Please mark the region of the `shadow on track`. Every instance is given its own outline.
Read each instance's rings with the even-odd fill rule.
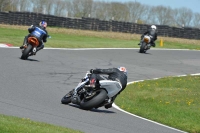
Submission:
[[[31,61],[40,62],[38,60],[34,59],[29,59],[29,58],[25,60],[24,60],[20,58],[18,58],[24,61]]]
[[[83,111],[88,111],[102,113],[115,113],[115,112],[107,110],[106,108],[106,110],[100,109],[93,109],[91,110],[85,110]],[[74,107],[82,110],[80,107],[80,106],[73,104],[68,104],[68,106]]]
[[[146,53],[148,52],[143,53],[140,53],[139,51],[137,52],[141,54],[145,54],[152,55],[151,53]]]

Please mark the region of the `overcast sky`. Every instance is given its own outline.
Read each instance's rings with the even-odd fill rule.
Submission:
[[[98,0],[101,1],[105,1],[109,2],[114,1],[119,2],[123,2],[136,1],[142,4],[150,5],[152,6],[156,6],[160,5],[168,7],[168,6],[174,9],[174,8],[178,8],[185,7],[190,9],[194,12],[196,12],[200,13],[200,0]]]

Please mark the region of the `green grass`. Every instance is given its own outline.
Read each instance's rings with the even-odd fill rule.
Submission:
[[[125,33],[111,32],[98,32],[96,31],[78,30],[62,28],[50,28],[48,27],[47,29],[49,33],[52,37],[50,40],[49,38],[46,44],[45,42],[45,47],[60,48],[139,48],[138,44],[140,39],[140,35],[134,34]],[[9,43],[14,45],[15,46],[21,46],[24,38],[28,33],[27,28],[28,30],[28,26],[16,26],[0,25],[0,43]],[[158,37],[158,39],[156,42],[156,48],[165,48],[186,49],[193,49],[200,50],[200,40],[192,40],[176,38],[177,39],[162,37]],[[163,39],[164,41],[164,46],[160,47],[160,40]]]
[[[35,122],[31,120],[28,118],[21,118],[10,116],[8,116],[0,114],[0,132],[3,133],[82,133],[82,132],[75,130],[73,130],[66,128],[52,125],[40,122]]]
[[[22,44],[23,39],[26,34],[27,34],[26,31],[22,30],[12,29],[0,28],[0,43],[9,43],[14,45],[15,46],[19,46],[17,45]]]
[[[51,34],[52,38],[48,40],[49,42],[50,43],[46,43],[45,46],[50,47],[58,48],[56,47],[63,48],[112,48],[110,47],[120,48],[124,47],[124,46],[129,48],[133,47],[133,41],[129,40],[123,40],[107,38],[95,37],[90,36],[76,35],[57,34],[56,34],[53,33]]]
[[[200,133],[200,89],[199,91],[200,85],[200,76],[188,76],[184,77],[169,77],[163,78],[156,80],[149,80],[141,82],[137,82],[130,85],[116,98],[115,103],[121,108],[139,116],[161,123],[165,124],[172,127],[176,128],[193,133]]]
[[[119,48],[126,47],[130,48],[133,47],[133,42],[135,41],[130,40],[114,39],[110,38],[106,38],[90,36],[70,34],[56,33],[48,33],[50,34],[52,38],[47,40],[47,43],[45,43],[45,47],[60,48],[108,48],[115,47]],[[28,34],[27,30],[17,29],[0,28],[0,43],[9,43],[15,45],[13,46],[18,46],[22,45],[24,36]]]
[[[186,44],[182,43],[180,43],[176,42],[178,43],[168,42],[166,41],[164,44],[164,48],[163,46],[162,48],[177,49],[189,49],[200,50],[200,45],[196,45],[199,44],[200,44],[200,43],[194,44],[190,44],[184,43]],[[157,47],[160,48],[162,47],[159,46]]]

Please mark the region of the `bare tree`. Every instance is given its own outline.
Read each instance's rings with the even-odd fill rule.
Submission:
[[[86,17],[90,14],[91,14],[93,4],[93,0],[82,0],[83,10],[83,16]]]
[[[200,28],[200,13],[195,13],[194,16],[193,22],[193,26],[197,28]]]
[[[46,5],[48,4],[48,0],[31,0],[33,8],[33,12],[41,13],[45,13],[46,11]]]
[[[82,8],[81,1],[79,0],[71,0],[70,6],[71,5],[70,9],[71,11],[71,15],[75,17],[82,17]]]
[[[123,3],[121,2],[108,2],[104,0],[0,0],[0,11],[27,11],[41,13],[50,14],[58,16],[77,17],[88,17],[89,15],[94,18],[97,18],[105,20],[109,20],[113,18],[118,21],[124,21],[141,23],[152,24],[166,25],[175,26],[190,26],[199,27],[200,23],[200,13],[194,13],[189,9],[184,7],[176,9],[171,9],[170,7],[160,6],[151,6],[139,3],[140,2],[132,1]]]
[[[63,0],[57,0],[56,2],[55,0],[54,9],[54,15],[59,16],[66,16],[65,12],[66,14],[66,2]]]
[[[29,11],[29,12],[33,11],[32,5],[31,4],[31,0],[17,0],[18,6],[18,11]]]
[[[175,9],[173,12],[173,19],[175,23],[176,21],[177,26],[190,26],[193,16],[193,12],[191,11],[192,10],[184,7],[183,8]]]
[[[0,0],[0,11],[9,11],[10,9],[10,0]]]
[[[93,4],[93,0],[71,0],[67,2],[67,10],[69,15],[73,17],[88,17],[89,14],[91,14]]]
[[[92,9],[92,13],[93,15],[92,16],[96,18],[97,18],[104,20],[109,20],[109,17],[111,20],[109,13],[108,12],[110,9],[110,4],[106,2],[97,2],[99,1],[95,2]]]
[[[153,8],[152,13],[154,16],[157,22],[156,23],[160,25],[170,25],[172,21],[172,9],[169,7],[159,6],[155,6],[157,7]]]
[[[110,15],[112,15],[112,18],[113,16],[115,20],[120,21],[128,21],[128,16],[129,12],[127,6],[124,4],[117,2],[111,2]]]
[[[74,16],[73,9],[72,4],[73,6],[72,1],[73,0],[69,0],[67,1],[66,2],[66,16],[70,17],[74,17],[73,14]]]
[[[52,14],[53,10],[54,0],[48,0],[46,4],[46,14]]]
[[[148,6],[140,4],[139,2],[129,2],[127,3],[126,4],[126,5],[129,11],[129,21],[132,22],[138,22],[140,20],[145,19],[146,16],[145,16],[148,10]]]

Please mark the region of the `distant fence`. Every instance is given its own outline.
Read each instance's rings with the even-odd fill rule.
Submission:
[[[11,12],[0,12],[0,24],[21,25],[27,25],[38,24],[39,21],[43,20],[47,21],[48,25],[48,26],[61,27],[76,29],[90,30],[101,31],[108,31],[119,32],[130,33],[141,34],[145,32],[149,27],[151,25],[144,24],[140,24],[127,22],[113,21],[107,21],[101,20],[94,18],[76,18],[60,17],[56,16],[30,12],[13,12],[9,11]],[[196,39],[200,39],[200,29],[196,28],[188,28],[186,27],[182,28],[172,27],[165,25],[157,25],[158,31],[158,36],[171,37],[177,38]]]

